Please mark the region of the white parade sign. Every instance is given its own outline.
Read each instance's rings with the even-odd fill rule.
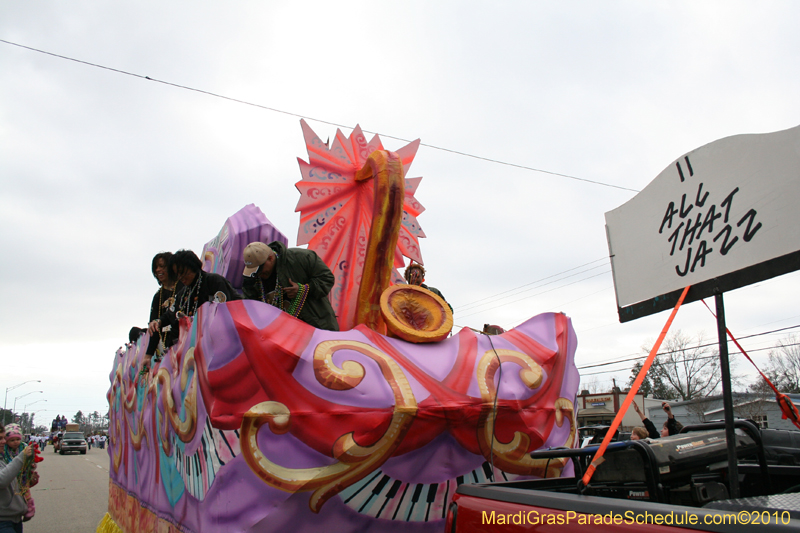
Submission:
[[[718,140],[683,155],[665,169],[643,190],[625,204],[605,214],[608,240],[620,317],[622,321],[624,308],[642,302],[653,301],[686,287],[720,279],[728,275],[728,289],[748,284],[746,270],[772,261],[772,265],[800,249],[800,126],[774,133],[738,135]],[[653,305],[651,311],[640,311],[638,317],[660,310],[665,306]],[[784,273],[778,264],[776,274],[760,273],[760,279]],[[741,273],[736,281],[730,281],[732,273]],[[709,294],[695,294],[695,300]]]

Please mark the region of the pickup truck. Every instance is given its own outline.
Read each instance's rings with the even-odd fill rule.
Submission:
[[[79,431],[79,424],[67,424],[66,431],[58,438],[56,451],[61,455],[63,455],[67,452],[77,451],[81,454],[86,454],[88,446],[84,434]]]
[[[580,480],[597,451],[598,445],[575,450],[565,448],[532,452],[531,457],[546,459],[570,458],[574,476],[468,485],[458,487],[448,510],[445,532],[492,532],[587,531],[587,527],[614,532],[663,532],[685,530],[737,533],[754,524],[759,532],[800,531],[800,432],[761,431],[750,421],[736,420],[740,498],[729,499],[726,438],[723,424],[688,425],[680,434],[659,439],[614,442],[609,445],[588,486],[582,487]]]

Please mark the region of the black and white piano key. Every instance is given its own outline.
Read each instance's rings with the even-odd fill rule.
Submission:
[[[215,443],[213,429],[207,419],[201,437],[201,441],[196,451],[192,455],[186,456],[183,443],[176,444],[173,456],[174,463],[184,482],[187,492],[199,500],[203,500],[211,487],[221,466]]]
[[[342,491],[342,499],[354,509],[358,509],[364,505],[369,498],[373,496],[372,491],[373,487],[379,482],[383,474],[379,469],[359,481],[348,487]]]
[[[391,479],[388,475],[383,474],[377,483],[373,487],[371,493],[366,501],[361,506],[358,510],[360,513],[374,516],[378,513],[382,502],[386,500],[381,496],[391,488]]]
[[[485,483],[491,480],[493,469],[487,461],[477,468],[461,476],[438,483],[425,484],[409,483],[394,479],[378,470],[339,493],[343,502],[359,513],[374,517],[399,521],[422,522],[440,520],[446,517],[447,507],[457,487],[462,484]],[[494,468],[494,480],[507,480],[517,476],[507,476],[502,470]]]
[[[404,520],[402,511],[406,508],[407,504],[406,496],[412,484],[407,483],[403,483],[398,491],[398,495],[396,495],[392,502],[392,520],[398,519],[398,514],[400,514],[400,520]]]
[[[377,518],[390,515],[394,511],[394,506],[389,505],[390,509],[387,509],[387,505],[393,501],[402,484],[401,480],[393,480],[388,490],[378,501],[381,504],[376,514],[372,515]],[[386,486],[390,485],[388,482]],[[384,516],[384,510],[386,513]]]

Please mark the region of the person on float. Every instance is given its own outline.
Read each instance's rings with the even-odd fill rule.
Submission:
[[[29,446],[7,463],[5,459],[6,436],[4,427],[0,424],[0,533],[22,533],[23,529],[22,523],[24,516],[28,511],[28,506],[18,486],[18,477],[26,463],[33,460],[33,448]]]
[[[425,270],[423,266],[412,261],[404,272],[404,277],[408,284],[419,286],[432,292],[441,298],[450,307],[451,313],[453,310],[452,306],[447,301],[441,292],[437,289],[424,284],[425,278]]]
[[[159,289],[154,296],[151,305],[150,316],[148,322],[156,320],[173,304],[175,295],[181,286],[173,276],[170,277],[169,262],[173,255],[171,252],[160,252],[153,257],[151,270],[159,285]]]
[[[218,274],[203,272],[202,267],[202,262],[192,250],[179,250],[170,259],[168,266],[174,278],[182,285],[177,291],[172,304],[156,319],[150,322],[148,329],[152,336],[157,332],[166,332],[165,348],[168,348],[178,340],[178,315],[194,316],[198,308],[207,302],[215,302],[220,303],[241,299],[241,297],[226,278]]]
[[[330,269],[314,251],[300,248],[287,248],[283,243],[276,241],[268,245],[261,242],[249,243],[243,254],[246,267],[243,272],[243,290],[245,298],[261,301],[277,307],[316,328],[338,332],[339,328],[334,311],[329,300],[328,295],[336,280]]]
[[[155,294],[152,301],[148,323],[158,320],[164,312],[174,305],[176,293],[182,287],[168,266],[173,254],[169,252],[160,252],[153,257],[151,270],[159,285],[159,289]],[[160,330],[151,335],[143,362],[142,372],[146,372],[153,357],[156,356],[156,362],[160,361],[161,355],[165,347],[166,339]],[[147,330],[134,327],[129,334],[129,340],[131,344],[135,343],[137,338]]]

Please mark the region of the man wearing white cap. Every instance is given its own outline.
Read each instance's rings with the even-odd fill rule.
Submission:
[[[243,292],[246,298],[261,301],[275,306],[303,321],[319,329],[338,331],[339,327],[328,295],[335,282],[334,274],[314,251],[300,248],[287,248],[283,243],[276,241],[268,245],[261,242],[250,243],[244,250]]]

